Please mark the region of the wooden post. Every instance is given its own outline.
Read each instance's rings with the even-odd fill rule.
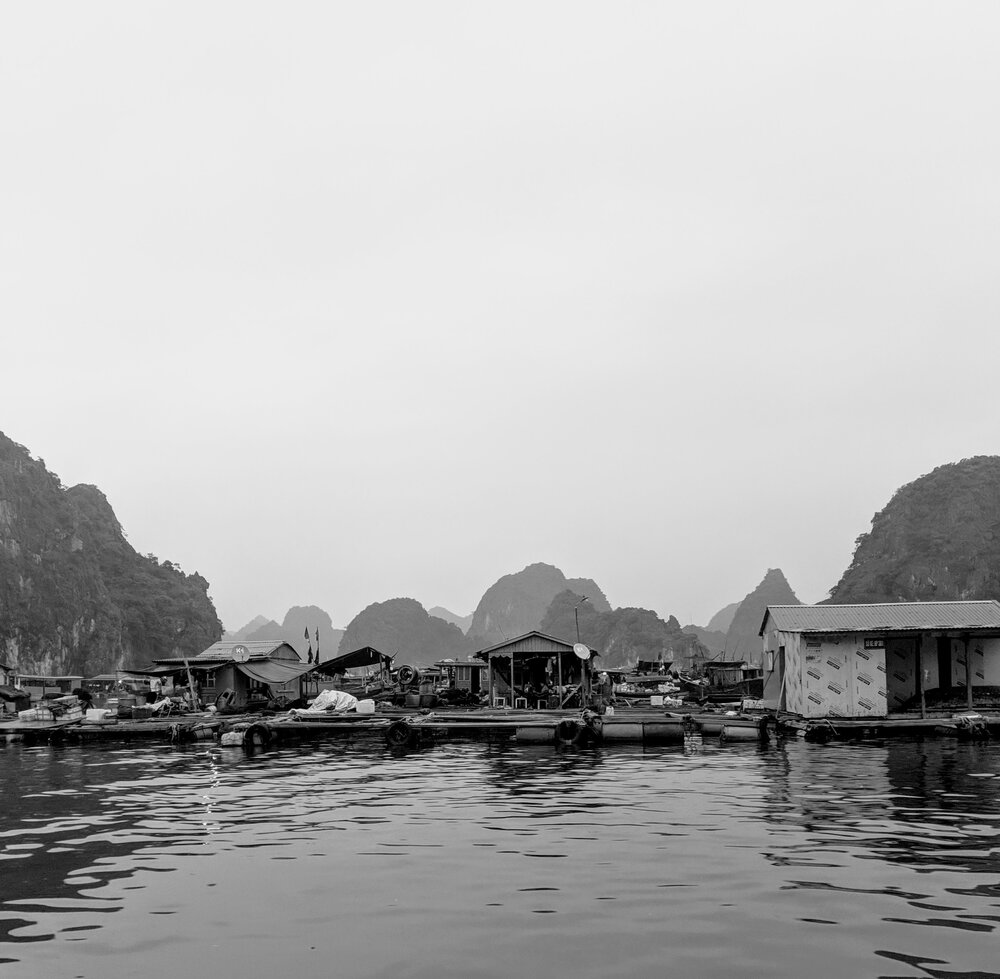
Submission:
[[[191,706],[193,710],[198,710],[199,706],[194,681],[187,657],[185,655],[184,659],[184,663],[187,675],[188,683],[190,694]]]
[[[922,660],[922,636],[918,635],[915,641],[916,675],[916,681],[920,699],[921,720],[926,718],[926,707]]]
[[[514,672],[514,657],[513,650],[510,654],[510,707],[513,708],[515,695]]]
[[[970,639],[967,634],[963,637],[966,673],[967,697],[967,708],[971,710],[973,707],[973,675],[970,651]]]
[[[560,650],[557,655],[558,687],[558,700],[560,707],[562,706],[563,690],[562,654],[562,650]]]
[[[492,708],[494,704],[494,685],[493,681],[492,654],[488,654],[487,664],[488,670],[488,691],[489,707]]]

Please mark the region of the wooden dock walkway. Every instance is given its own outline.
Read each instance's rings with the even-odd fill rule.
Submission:
[[[531,711],[503,709],[451,710],[409,710],[397,707],[374,714],[292,715],[192,713],[161,719],[121,719],[109,722],[0,722],[0,737],[7,741],[47,742],[60,741],[85,743],[151,741],[168,743],[215,742],[253,746],[339,737],[375,737],[394,747],[411,747],[442,738],[512,738],[523,743],[582,746],[613,743],[656,744],[682,743],[686,735],[695,734],[727,740],[767,740],[770,736],[801,737],[816,741],[862,739],[912,735],[983,737],[1000,734],[1000,714],[978,715],[973,728],[949,714],[922,717],[917,713],[881,718],[851,718],[805,719],[797,717],[696,710],[689,713],[636,706],[600,716],[591,711]]]

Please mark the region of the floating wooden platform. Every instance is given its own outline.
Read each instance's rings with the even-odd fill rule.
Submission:
[[[921,716],[920,712],[905,712],[882,718],[839,718],[807,719],[795,717],[780,717],[775,720],[777,732],[814,740],[844,740],[913,735],[934,735],[959,737],[1000,735],[1000,713],[983,713],[974,715],[982,722],[978,731],[969,731],[959,719],[964,715],[960,712],[947,711]]]
[[[410,746],[441,738],[513,738],[521,742],[560,745],[632,743],[645,744],[682,743],[686,735],[696,733],[725,740],[767,740],[769,733],[818,741],[886,737],[898,735],[935,735],[974,738],[1000,734],[1000,714],[978,715],[974,728],[962,722],[957,714],[939,713],[924,717],[914,713],[883,718],[835,718],[815,720],[795,717],[699,710],[689,713],[645,707],[616,708],[614,714],[552,710],[532,711],[495,709],[418,711],[396,708],[372,714],[262,715],[221,715],[214,713],[194,713],[159,719],[128,719],[99,723],[80,721],[24,722],[15,720],[0,724],[0,735],[6,740],[104,742],[156,741],[173,742],[216,741],[226,733],[228,742],[242,743],[232,734],[246,732],[248,747],[279,742],[366,735],[383,739],[392,746]]]
[[[19,740],[29,737],[38,737],[44,739],[53,733],[62,731],[77,726],[81,723],[78,719],[59,719],[51,721],[27,721],[15,720],[0,722],[0,736],[8,740]]]

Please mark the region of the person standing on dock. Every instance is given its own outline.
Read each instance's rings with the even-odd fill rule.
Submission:
[[[596,705],[599,712],[603,713],[607,706],[610,705],[613,698],[613,684],[608,673],[602,671],[598,677],[598,682],[596,685]]]

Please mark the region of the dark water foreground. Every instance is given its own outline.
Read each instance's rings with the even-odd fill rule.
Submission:
[[[377,741],[335,742],[246,756],[241,749],[0,746],[4,806],[0,839],[0,977],[395,977],[593,976],[910,977],[1000,976],[1000,746],[929,741],[843,746],[799,743],[575,752],[479,743],[445,743],[419,753],[394,756]]]

